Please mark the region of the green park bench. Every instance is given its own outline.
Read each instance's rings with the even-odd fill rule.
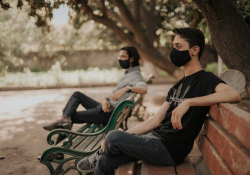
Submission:
[[[77,170],[76,166],[79,160],[85,157],[90,155],[100,148],[101,141],[105,138],[105,136],[108,132],[112,130],[121,128],[124,130],[128,129],[127,122],[128,124],[128,119],[132,114],[133,109],[135,108],[133,114],[139,121],[143,120],[139,114],[139,111],[142,106],[144,109],[143,114],[146,107],[142,105],[144,95],[134,93],[125,100],[119,103],[113,112],[107,125],[105,126],[96,124],[86,123],[79,129],[75,132],[63,129],[59,129],[51,131],[47,138],[48,144],[53,145],[55,140],[52,140],[52,136],[58,134],[56,146],[50,148],[46,150],[40,158],[40,162],[47,166],[49,170],[51,175],[65,174],[72,169]],[[53,155],[57,154],[60,153],[68,156],[66,158],[62,157],[62,160],[56,159]],[[153,76],[151,73],[145,80],[147,84],[151,84]],[[68,168],[64,169],[63,166],[70,162],[72,163]],[[80,172],[77,173],[81,174]]]
[[[131,113],[135,106],[136,102],[140,100],[141,96],[140,94],[133,94],[128,98],[124,101],[120,102],[114,110],[107,125],[106,126],[95,124],[91,124],[89,123],[85,124],[79,129],[75,132],[68,130],[62,129],[58,129],[51,131],[49,135],[47,136],[47,140],[48,144],[53,145],[55,140],[52,140],[52,136],[59,134],[63,134],[67,136],[67,138],[63,140],[54,146],[44,151],[44,153],[42,154],[40,162],[47,166],[49,170],[51,175],[65,174],[72,169],[77,170],[76,166],[79,160],[85,157],[90,155],[98,150],[100,147],[101,142],[109,131],[122,127],[127,126],[127,118],[130,117]],[[66,155],[62,160],[55,159],[51,155],[59,153]],[[77,173],[81,174],[80,172]]]

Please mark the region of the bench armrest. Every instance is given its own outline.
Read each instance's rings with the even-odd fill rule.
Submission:
[[[114,129],[115,127],[116,121],[118,117],[121,112],[125,107],[129,106],[131,110],[134,108],[134,102],[130,100],[125,100],[121,102],[120,102],[115,109],[112,114],[107,125],[101,130],[97,132],[93,133],[81,133],[68,130],[64,129],[58,129],[51,131],[49,135],[47,137],[47,142],[49,145],[53,145],[54,144],[54,140],[51,139],[53,135],[60,134],[65,134],[68,138],[68,140],[63,142],[63,145],[61,146],[68,148],[72,145],[72,141],[75,137],[73,136],[95,136],[105,132],[105,134],[109,133],[107,132]]]
[[[106,127],[101,130],[97,132],[91,133],[81,133],[68,130],[64,129],[58,129],[51,131],[47,137],[47,142],[49,145],[53,145],[54,144],[54,140],[50,139],[53,138],[51,137],[57,134],[63,134],[68,137],[68,140],[63,142],[63,145],[61,146],[68,148],[72,145],[72,140],[77,136],[95,136],[105,132],[107,127]]]

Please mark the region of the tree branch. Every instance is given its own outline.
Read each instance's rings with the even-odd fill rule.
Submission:
[[[105,6],[106,13],[107,12],[105,16],[108,16],[112,18],[117,22],[120,22],[121,24],[121,26],[123,26],[123,22],[119,15],[116,13],[111,9],[109,8],[108,10]],[[96,3],[101,9],[105,9],[101,6],[103,6],[102,2],[98,1],[100,0],[95,0]]]
[[[136,22],[139,22],[140,20],[140,8],[142,4],[141,0],[136,0],[134,1],[133,2],[133,15]]]
[[[123,0],[112,0],[114,4],[118,7],[125,26],[133,33],[136,39],[136,41],[142,44],[146,45],[151,46],[147,39],[143,33],[143,29],[140,25],[140,24],[135,21],[132,16],[130,12],[126,6]]]
[[[203,17],[200,11],[198,11],[198,12],[194,14],[194,17],[190,23],[189,22],[190,27],[197,27],[199,23],[200,23],[203,18]]]
[[[140,13],[143,20],[146,26],[146,33],[145,31],[148,41],[152,44],[153,44],[156,34],[156,27],[154,22],[151,21],[154,21],[155,15],[155,7],[156,3],[155,0],[152,1],[155,1],[150,3],[151,7],[150,11],[149,11],[142,5],[140,9]]]
[[[82,5],[81,6],[85,13],[88,15],[89,19],[94,20],[96,22],[104,24],[106,26],[111,29],[119,36],[121,40],[131,45],[132,45],[136,42],[135,41],[130,35],[124,33],[124,31],[115,24],[117,23],[109,19],[105,16],[100,16],[94,15],[92,10],[88,5],[86,0],[78,0],[78,3]]]
[[[107,9],[105,5],[105,0],[95,0],[96,4],[100,7],[104,16],[107,16]]]

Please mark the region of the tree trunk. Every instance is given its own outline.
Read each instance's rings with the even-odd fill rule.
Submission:
[[[227,67],[231,69],[235,69],[240,71],[244,74],[247,81],[246,91],[249,93],[250,91],[250,29],[237,9],[232,0],[194,0],[200,9],[208,24],[212,38],[215,48],[222,59],[227,66]]]
[[[161,54],[157,48],[153,47],[143,47],[140,45],[139,45],[135,47],[137,47],[141,57],[142,57],[147,61],[149,61],[157,67],[163,70],[164,70],[171,75],[177,80],[181,79],[183,77],[184,73],[182,70],[183,69],[178,68],[171,63],[166,57]],[[159,59],[154,59],[157,58]]]
[[[153,77],[158,77],[159,75],[159,68],[158,70],[156,66],[155,66],[150,62],[146,60],[143,60],[143,66],[145,70],[146,73],[148,74],[152,74],[155,76]]]

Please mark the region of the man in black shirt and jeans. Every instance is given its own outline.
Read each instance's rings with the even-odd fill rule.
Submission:
[[[174,30],[175,36],[173,43],[173,49],[170,55],[171,60],[173,64],[179,67],[183,66],[184,70],[185,76],[174,85],[169,91],[166,100],[155,116],[141,123],[135,127],[126,131],[115,130],[110,132],[102,143],[100,150],[90,156],[83,159],[77,165],[79,171],[84,172],[95,172],[95,175],[113,175],[115,170],[119,165],[138,160],[143,160],[150,163],[159,165],[170,166],[177,165],[181,163],[191,151],[195,140],[201,129],[207,114],[211,105],[224,102],[239,102],[241,98],[239,94],[233,89],[227,85],[219,78],[212,73],[204,71],[200,64],[200,58],[204,50],[205,40],[204,34],[200,30],[193,28],[179,28]]]

